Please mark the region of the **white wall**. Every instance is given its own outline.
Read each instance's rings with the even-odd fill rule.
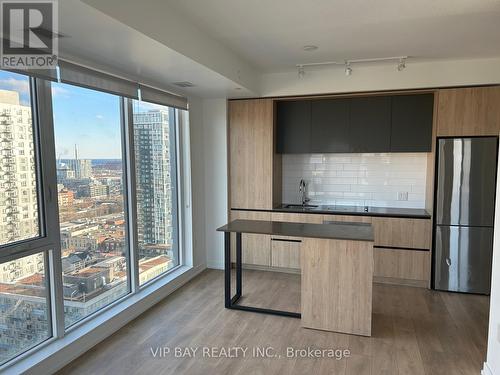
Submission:
[[[305,154],[283,155],[283,203],[301,203],[301,197],[298,188],[301,179],[306,179],[308,195],[312,204],[345,205],[385,207],[425,208],[426,175],[427,167],[427,153],[364,153],[362,154]],[[408,201],[398,201],[398,193],[407,193]]]
[[[406,70],[398,72],[395,64],[384,64],[352,65],[353,71],[352,76],[345,76],[343,66],[316,68],[306,68],[306,75],[299,80],[296,70],[280,73],[271,73],[262,75],[261,94],[265,96],[300,95],[312,94],[404,89],[489,84],[500,83],[500,58],[494,59],[454,60],[441,60],[433,62],[419,62],[408,60]]]
[[[223,264],[223,253],[224,247],[223,234],[215,231],[217,228],[227,223],[228,199],[227,164],[227,142],[226,138],[227,132],[227,103],[226,99],[202,99],[203,117],[203,144],[204,150],[199,153],[203,155],[204,161],[204,192],[205,214],[205,228],[207,259],[207,266],[213,268],[222,268]]]
[[[204,149],[205,151],[203,128],[203,108],[202,99],[195,97],[189,97],[189,127],[191,143],[190,145],[191,159],[191,171],[192,229],[193,253],[193,264],[205,266],[207,257],[205,231],[205,177],[204,172],[205,168],[204,161]]]
[[[487,361],[485,364],[483,371],[483,375],[500,375],[500,199],[497,199],[496,204],[495,230],[494,237],[494,246],[492,274],[492,281],[490,303],[490,316],[488,340],[488,346]],[[497,197],[500,197],[500,180],[497,181]],[[500,176],[500,158],[498,163],[499,167],[498,172]]]

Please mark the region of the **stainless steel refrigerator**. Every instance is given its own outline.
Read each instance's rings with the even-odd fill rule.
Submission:
[[[440,290],[484,294],[490,294],[496,183],[498,137],[474,137],[472,138],[443,138],[438,140],[436,196],[435,234],[433,276],[434,288]]]

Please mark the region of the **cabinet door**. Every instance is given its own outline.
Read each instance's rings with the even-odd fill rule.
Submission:
[[[390,152],[391,122],[391,104],[390,97],[378,96],[376,97],[354,98],[350,100],[350,119],[349,134],[350,152]]]
[[[246,264],[264,266],[270,266],[271,262],[271,236],[262,234],[250,234],[242,233],[242,263]],[[250,220],[257,220],[270,221],[271,217],[271,212],[247,211],[243,211],[231,210],[231,220],[241,219]],[[231,258],[232,262],[236,262],[236,236],[233,232],[231,235]]]
[[[422,251],[394,249],[374,248],[374,276],[376,281],[381,282],[388,282],[402,284],[418,285],[426,288],[430,279],[430,251]],[[411,281],[420,281],[420,283],[412,283]],[[401,279],[399,282],[393,279]]]
[[[271,209],[273,196],[273,128],[274,124],[273,101],[266,99],[262,100],[238,100],[229,102],[229,153],[230,175],[230,208],[261,209]]]
[[[283,101],[277,103],[277,153],[310,153],[311,121],[311,101],[304,100],[298,101]]]
[[[374,230],[374,245],[380,247],[416,249],[421,249],[428,250],[431,246],[431,219],[425,219],[392,218],[374,217],[372,221]]]
[[[291,269],[300,269],[300,250],[301,240],[300,238],[280,237],[272,236],[271,241],[271,266],[276,267]]]
[[[349,152],[349,99],[334,99],[332,100],[320,100],[312,101],[311,106],[311,152],[318,152],[344,153]]]
[[[432,142],[433,111],[434,103],[434,94],[420,94],[418,95],[398,95],[392,97],[392,114],[391,137],[391,152],[431,152]]]
[[[469,88],[447,89],[439,90],[438,97],[437,130],[437,136],[478,136],[489,135],[498,136],[500,129],[500,94],[500,86],[495,86],[491,87],[481,87]]]

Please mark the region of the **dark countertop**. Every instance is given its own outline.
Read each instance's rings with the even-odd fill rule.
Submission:
[[[337,222],[333,224],[319,224],[297,223],[270,221],[246,220],[235,220],[217,229],[216,231],[275,235],[284,236],[345,240],[362,241],[374,241],[373,230],[371,224],[363,223],[345,223]]]
[[[285,208],[289,204],[282,204],[282,205],[271,210],[277,212],[302,213],[321,214],[347,215],[360,216],[380,216],[406,218],[417,218],[428,219],[432,216],[424,209],[400,208],[370,207],[368,207],[368,211],[365,211],[365,207],[359,206],[348,206],[320,205],[316,207],[304,209],[300,207]]]

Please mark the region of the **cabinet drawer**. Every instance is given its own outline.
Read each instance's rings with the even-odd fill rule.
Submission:
[[[431,243],[431,223],[430,219],[418,219],[396,218],[387,218],[373,217],[374,236],[375,240],[374,246],[383,247],[406,248],[413,249],[430,249]]]
[[[372,217],[368,216],[354,215],[348,216],[350,215],[323,215],[323,221],[331,221],[348,222],[359,223],[357,222],[364,223],[372,223]]]
[[[271,235],[255,234],[242,233],[242,263],[247,264],[263,266],[270,266],[271,262]],[[230,215],[232,220],[240,219],[255,220],[260,220],[267,221],[271,220],[271,212],[251,211],[242,211],[232,210]],[[231,232],[231,258],[232,262],[236,262],[236,234]]]
[[[424,281],[426,286],[430,278],[430,251],[421,251],[397,249],[375,248],[374,251],[374,277],[396,279]]]
[[[292,213],[281,213],[273,212],[271,218],[272,216],[272,221],[290,222],[307,223],[312,223],[323,224],[323,215],[317,214],[306,214],[298,213],[300,214]]]
[[[271,264],[273,267],[277,267],[293,269],[300,269],[300,252],[301,240],[293,238],[281,237],[278,238],[273,236],[271,239]]]

